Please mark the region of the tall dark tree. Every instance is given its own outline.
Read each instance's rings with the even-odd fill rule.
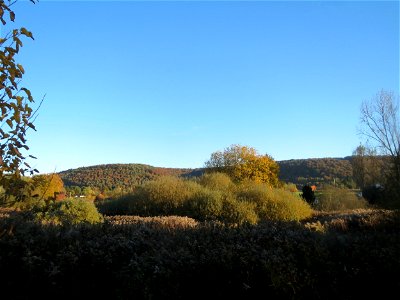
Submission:
[[[315,194],[311,186],[307,185],[304,185],[302,189],[302,192],[301,197],[308,203],[312,205],[313,203],[314,205],[315,199],[316,199]]]

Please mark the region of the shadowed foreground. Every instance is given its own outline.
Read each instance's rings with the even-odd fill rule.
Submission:
[[[355,299],[366,295],[384,297],[400,289],[400,221],[398,213],[380,210],[365,210],[338,214],[320,214],[303,223],[265,223],[255,226],[228,227],[214,223],[199,223],[190,218],[172,217],[147,218],[119,216],[107,217],[104,224],[79,226],[45,226],[24,220],[24,215],[4,210],[0,215],[0,280],[3,292],[19,299],[84,297],[118,299],[137,298],[141,299],[218,298],[224,297],[318,299]]]

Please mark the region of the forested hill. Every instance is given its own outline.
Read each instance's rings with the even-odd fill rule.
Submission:
[[[146,181],[153,179],[158,176],[165,175],[192,176],[196,176],[201,175],[202,170],[196,169],[162,168],[143,164],[106,164],[67,170],[59,173],[66,187],[67,186],[78,186],[83,187],[87,186],[94,187],[101,189],[112,190],[115,188],[119,187],[125,190],[129,190],[133,187],[141,184]]]
[[[107,164],[67,170],[59,173],[64,182],[65,186],[78,186],[83,187],[87,186],[110,190],[119,187],[125,190],[129,190],[133,187],[161,175],[175,175],[188,177],[199,176],[204,172],[201,169],[160,168],[142,164]],[[280,168],[280,180],[294,183],[298,185],[309,184],[333,183],[334,179],[337,184],[344,184],[349,185],[352,180],[352,168],[350,163],[351,157],[344,158],[297,159],[282,161],[278,161]]]
[[[351,157],[346,157],[344,158],[323,158],[301,159],[297,159],[281,161],[278,162],[280,167],[280,178],[282,181],[294,183],[298,185],[309,184],[314,184],[318,185],[322,183],[333,183],[346,185],[351,188],[353,178],[351,161]]]

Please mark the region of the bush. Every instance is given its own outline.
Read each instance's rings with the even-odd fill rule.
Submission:
[[[196,182],[175,177],[161,177],[145,184],[133,193],[116,199],[97,204],[101,212],[110,215],[127,214],[144,216],[159,216],[174,215],[191,217],[201,221],[210,220],[217,220],[226,223],[235,223],[239,224],[246,223],[254,224],[261,220],[280,220],[297,221],[309,217],[312,211],[309,205],[296,195],[291,192],[280,189],[271,189],[268,185],[249,182],[235,185],[227,175],[219,173],[205,174]]]
[[[188,216],[202,221],[207,220],[217,220],[221,219],[222,209],[223,211],[223,205],[222,201],[223,195],[221,191],[210,190],[203,188],[196,193],[186,202],[184,210]]]
[[[297,186],[293,183],[286,183],[284,184],[283,184],[282,188],[285,190],[293,193],[297,193],[298,191]]]
[[[95,206],[92,202],[86,200],[78,199],[72,199],[56,202],[52,202],[46,206],[42,206],[38,207],[34,210],[34,214],[35,220],[40,222],[44,224],[67,225],[74,225],[82,223],[93,224],[101,223],[103,219],[102,215],[98,212]]]
[[[165,215],[176,214],[178,210],[182,209],[184,203],[202,188],[201,186],[195,182],[186,180],[171,176],[164,176],[156,179],[156,180],[147,182],[143,186],[139,188],[135,194],[134,200],[131,207],[134,211],[136,208],[140,210],[139,205],[143,205],[147,207],[147,211],[149,215]]]
[[[204,188],[195,182],[171,176],[164,176],[156,179],[157,180],[150,181],[139,187],[133,193],[122,196],[116,198],[112,198],[103,202],[96,203],[101,212],[108,215],[120,215],[124,214],[145,216],[176,215],[182,215],[187,212],[187,201],[192,198],[200,191]]]
[[[230,224],[235,224],[239,225],[246,224],[256,224],[258,221],[258,217],[255,211],[256,204],[246,201],[239,201],[233,197],[228,197],[223,200],[223,204],[221,217],[221,221]]]
[[[310,217],[312,213],[311,207],[299,197],[288,191],[280,189],[272,189],[263,184],[248,184],[241,187],[238,192],[238,198],[256,204],[256,211],[260,220],[270,220],[293,221],[298,221]]]
[[[229,176],[225,173],[213,172],[214,173],[209,173],[205,174],[200,178],[199,183],[203,186],[207,188],[212,190],[216,190],[226,192],[231,190],[234,188],[234,184]]]
[[[326,186],[319,197],[316,202],[314,206],[317,210],[326,211],[336,211],[352,209],[359,209],[366,208],[368,205],[367,201],[363,199],[359,199],[352,191],[347,189],[343,189],[331,186]]]
[[[11,207],[16,209],[17,210],[23,210],[27,211],[38,207],[44,207],[46,206],[46,202],[44,199],[37,197],[28,197],[22,201],[17,201],[12,203]]]

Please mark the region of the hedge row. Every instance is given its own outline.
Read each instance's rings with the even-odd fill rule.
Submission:
[[[0,280],[3,294],[10,295],[15,299],[77,298],[104,299],[211,299],[217,298],[280,299],[359,299],[365,296],[386,299],[391,293],[395,295],[400,287],[400,219],[398,213],[386,212],[370,212],[344,216],[325,215],[303,222],[267,222],[254,226],[229,227],[216,223],[198,223],[193,226],[172,226],[165,217],[162,222],[154,222],[150,219],[134,220],[128,217],[115,217],[97,225],[59,226],[25,222],[8,217],[0,218]],[[316,230],[318,222],[324,230]]]

